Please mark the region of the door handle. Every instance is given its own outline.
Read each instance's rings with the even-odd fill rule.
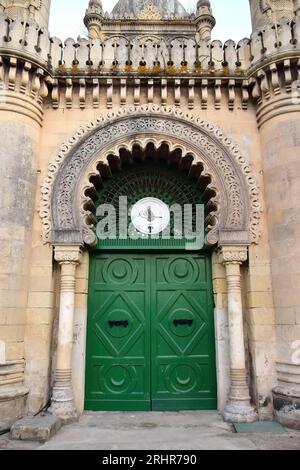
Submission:
[[[192,326],[193,322],[193,320],[191,319],[176,319],[178,320],[174,320],[173,322],[175,326],[175,327],[180,326],[186,325],[191,326]]]
[[[117,327],[122,327],[127,328],[129,324],[130,323],[126,320],[124,321],[110,321],[108,322],[110,327],[110,328]]]

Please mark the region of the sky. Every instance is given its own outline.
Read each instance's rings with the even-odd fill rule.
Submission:
[[[237,42],[244,37],[249,37],[251,32],[251,24],[249,6],[249,0],[211,0],[212,7],[217,21],[217,25],[214,29],[213,34],[213,39],[219,39],[224,42],[230,38]],[[50,31],[52,36],[56,36],[62,40],[72,37],[75,39],[80,35],[85,36],[85,28],[83,25],[83,17],[88,4],[88,0],[52,0],[51,14],[50,19]],[[194,11],[196,6],[197,0],[181,0],[181,2],[188,11]],[[104,10],[110,12],[118,0],[102,0]]]

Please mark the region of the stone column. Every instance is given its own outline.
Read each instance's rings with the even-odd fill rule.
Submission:
[[[285,92],[282,86],[282,92],[261,105],[258,109],[258,119],[261,115],[263,120],[260,126],[264,185],[268,220],[270,250],[272,266],[272,282],[276,324],[277,364],[276,364],[278,383],[273,392],[273,402],[276,419],[286,426],[300,429],[300,365],[297,358],[298,344],[300,337],[300,213],[299,207],[300,195],[300,167],[299,163],[300,145],[300,105],[298,99],[289,92]]]
[[[77,418],[77,413],[74,401],[72,382],[72,360],[73,338],[74,308],[75,310],[75,292],[76,268],[80,261],[81,246],[55,246],[55,259],[59,264],[61,268],[59,324],[58,331],[57,362],[55,372],[55,380],[52,395],[50,412],[56,415],[64,422],[71,422]]]
[[[231,422],[252,422],[257,420],[257,415],[250,403],[250,397],[246,374],[245,348],[244,339],[242,297],[240,265],[247,260],[247,247],[226,246],[222,248],[221,255],[221,262],[225,265],[226,271],[228,306],[229,328],[230,356],[230,394],[229,399],[224,411],[224,420]]]
[[[33,299],[28,296],[30,272],[33,216],[37,185],[38,156],[43,118],[42,100],[48,93],[45,83],[42,69],[37,69],[35,65],[25,59],[23,50],[23,57],[21,61],[14,57],[8,57],[0,52],[0,175],[1,179],[0,200],[0,336],[2,343],[2,351],[0,363],[0,432],[10,429],[11,425],[25,414],[28,389],[24,385],[25,360],[24,343],[27,307]],[[0,35],[0,48],[3,52],[3,37]],[[34,81],[29,81],[29,71],[35,77]],[[13,50],[12,55],[18,54],[18,50]],[[21,48],[21,43],[15,40]]]

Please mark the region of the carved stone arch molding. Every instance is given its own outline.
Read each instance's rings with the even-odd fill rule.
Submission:
[[[250,166],[240,152],[238,147],[215,125],[204,121],[198,116],[170,107],[162,107],[154,105],[145,105],[138,107],[128,107],[101,116],[95,121],[80,129],[73,137],[63,144],[53,162],[49,165],[48,174],[42,187],[42,198],[40,214],[42,221],[44,241],[54,244],[82,244],[93,245],[96,241],[94,227],[89,224],[90,216],[87,192],[93,185],[94,178],[99,172],[99,164],[110,166],[108,155],[118,156],[120,149],[125,148],[130,151],[135,143],[144,149],[150,141],[157,149],[161,144],[167,144],[171,150],[180,149],[183,157],[189,155],[192,167],[196,165],[202,165],[202,174],[209,178],[209,187],[215,193],[213,219],[206,241],[207,245],[242,244],[257,243],[260,236],[259,227],[261,211],[258,188]]]

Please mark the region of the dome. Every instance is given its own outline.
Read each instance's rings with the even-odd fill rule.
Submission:
[[[152,8],[162,19],[175,17],[178,18],[184,18],[189,16],[189,15],[181,3],[177,0],[119,0],[113,9],[112,14],[114,17],[125,18],[139,18],[143,11],[148,8]]]
[[[211,7],[210,2],[209,0],[199,0],[197,4],[197,9],[199,9],[201,7],[205,6],[209,8]]]

